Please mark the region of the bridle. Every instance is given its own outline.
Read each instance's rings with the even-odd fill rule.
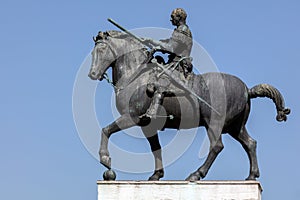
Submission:
[[[95,46],[100,43],[102,43],[106,44],[109,48],[109,49],[112,53],[115,60],[117,57],[118,57],[116,53],[111,46],[111,44],[102,40],[99,40],[95,41]]]
[[[106,80],[109,84],[113,86],[113,87],[117,93],[121,90],[125,89],[131,82],[134,78],[138,76],[142,69],[143,68],[140,68],[126,81],[124,86],[119,86],[111,80],[106,72],[103,73],[102,78]],[[105,42],[102,40],[97,40],[96,42],[95,40],[95,45],[100,44],[98,43],[103,43],[107,45],[109,49],[112,53],[115,60],[119,57],[114,50],[109,42]],[[145,61],[144,63],[147,62],[149,62],[149,56]]]
[[[116,53],[111,46],[111,44],[107,42],[105,42],[102,40],[99,40],[95,41],[95,47],[98,44],[102,43],[107,45],[112,54],[113,54],[114,60],[118,57]],[[106,80],[107,82],[113,86],[115,90],[119,90],[119,89],[113,82],[109,77],[107,73],[105,71],[102,75],[102,78]]]

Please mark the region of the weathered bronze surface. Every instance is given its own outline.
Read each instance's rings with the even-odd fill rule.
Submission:
[[[149,180],[158,180],[164,176],[164,171],[162,163],[161,148],[157,134],[157,130],[172,129],[187,129],[202,126],[206,128],[210,143],[210,150],[204,164],[186,178],[186,180],[195,181],[205,177],[212,164],[223,148],[221,135],[227,133],[240,142],[247,153],[250,163],[250,171],[247,180],[255,180],[259,175],[259,171],[256,153],[256,141],[249,136],[245,126],[250,110],[250,100],[257,97],[266,97],[272,99],[276,107],[277,113],[276,121],[286,121],[291,109],[285,108],[283,97],[275,87],[267,84],[259,84],[250,89],[238,78],[232,75],[221,73],[208,73],[196,75],[190,70],[186,72],[186,68],[177,66],[182,65],[180,58],[190,56],[190,47],[186,47],[187,53],[176,53],[173,49],[169,49],[168,42],[158,42],[146,39],[140,41],[125,33],[114,31],[99,32],[95,39],[95,46],[92,53],[92,62],[89,77],[94,80],[101,80],[106,77],[105,73],[110,66],[112,70],[112,83],[115,89],[116,105],[121,116],[109,125],[102,129],[99,155],[101,164],[111,170],[111,160],[108,150],[109,137],[114,133],[135,126],[140,126],[151,147],[155,160],[155,170]],[[145,43],[150,43],[154,46],[160,46],[159,50],[169,52],[174,59],[167,63],[154,57],[145,47]],[[165,113],[160,113],[161,109],[155,108],[153,116],[146,115],[153,102],[164,107]],[[160,120],[154,116],[165,116],[165,123],[161,125]],[[114,174],[110,171],[105,176],[115,178]],[[185,31],[185,38],[191,32]],[[154,79],[157,84],[152,85]]]

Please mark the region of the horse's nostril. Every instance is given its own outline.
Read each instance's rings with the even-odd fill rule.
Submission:
[[[97,79],[96,75],[97,77],[97,73],[94,71],[90,71],[90,73],[88,75],[90,78],[94,80]]]

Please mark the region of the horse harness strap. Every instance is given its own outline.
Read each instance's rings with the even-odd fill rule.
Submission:
[[[113,56],[115,59],[119,57],[118,56],[113,49],[110,44],[111,43],[103,42],[101,39],[100,41],[96,41],[95,44],[96,45],[99,43],[103,43],[107,45],[108,45],[109,48],[113,55]]]
[[[117,91],[122,90],[120,89],[124,89],[125,88],[120,88],[114,84],[112,80],[111,80],[106,72],[103,74],[103,79],[105,79],[112,87],[113,85],[113,88]],[[109,48],[113,55],[113,56],[115,59],[119,57],[118,56],[113,49],[110,44],[105,42],[106,46],[107,44]],[[95,44],[101,43],[105,43],[102,41],[99,41],[95,42]]]
[[[107,73],[105,72],[103,75],[103,79],[105,79],[109,84],[113,86],[115,90],[118,90],[118,88],[109,77]]]

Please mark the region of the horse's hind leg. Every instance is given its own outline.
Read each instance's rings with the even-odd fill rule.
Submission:
[[[153,128],[146,126],[148,127],[142,127],[142,130],[148,141],[150,145],[155,161],[155,170],[152,176],[150,176],[148,180],[149,180],[153,181],[158,180],[164,176],[164,171],[162,163],[161,146],[159,142],[159,139],[157,134],[157,130]]]
[[[248,180],[254,180],[260,176],[259,171],[256,153],[256,151],[257,141],[250,137],[244,125],[239,132],[237,132],[229,133],[229,134],[238,141],[239,141],[245,150],[248,156],[250,163],[250,172],[248,178],[245,179]]]
[[[114,133],[131,127],[135,125],[130,116],[131,115],[126,114],[119,117],[119,118],[109,125],[103,128],[101,134],[101,140],[99,153],[100,159],[100,163],[102,164],[109,169],[111,168],[111,159],[109,156],[108,145],[109,137]]]
[[[208,155],[204,163],[198,170],[191,174],[190,175],[190,176],[186,178],[186,180],[191,181],[196,181],[201,179],[199,178],[204,178],[208,172],[209,169],[219,153],[221,152],[224,147],[222,141],[221,136],[222,130],[222,126],[218,125],[218,123],[212,125],[207,129],[208,135],[210,142],[210,150]]]

